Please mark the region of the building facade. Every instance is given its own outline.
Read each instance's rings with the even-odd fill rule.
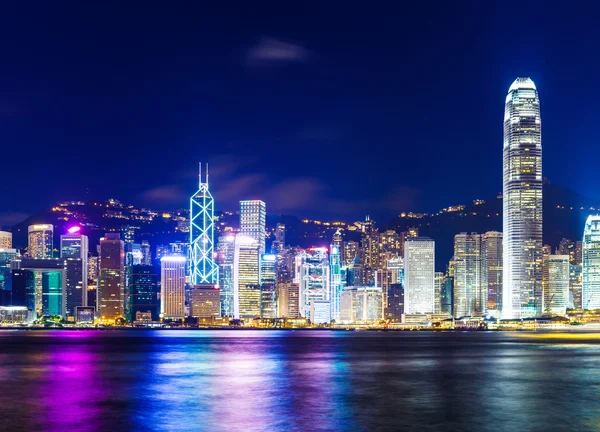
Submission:
[[[100,240],[100,256],[99,279],[97,291],[97,305],[100,319],[107,322],[113,322],[119,318],[124,318],[125,282],[124,259],[125,261],[124,244],[118,233],[107,233],[104,238]]]
[[[582,247],[582,309],[600,309],[600,215],[594,216],[589,216],[585,224]]]
[[[244,201],[240,201],[240,234],[254,238],[258,242],[260,255],[261,254],[265,253],[266,223],[266,205],[263,201],[257,200],[246,200]]]
[[[569,304],[569,280],[570,272],[569,255],[546,255],[543,259],[543,308],[545,312],[564,315]]]
[[[28,226],[28,257],[35,259],[47,259],[53,257],[53,230],[54,228],[52,224],[37,224]]]
[[[161,316],[166,319],[181,319],[186,316],[185,309],[185,290],[186,282],[185,278],[186,262],[186,257],[179,255],[170,255],[161,258],[161,295],[160,299],[161,309]]]
[[[502,306],[503,254],[502,233],[491,231],[482,235],[481,247],[482,255],[481,263],[482,267],[482,288],[484,299],[486,312],[494,316],[499,316]]]
[[[482,285],[481,264],[481,235],[474,233],[470,234],[464,233],[456,235],[454,239],[454,317],[476,316],[482,314],[485,308],[484,303]]]
[[[404,267],[405,295],[405,313],[413,314],[418,313],[432,313],[435,308],[435,280],[434,276],[435,262],[435,244],[432,239],[425,237],[413,237],[406,240],[404,244]]]

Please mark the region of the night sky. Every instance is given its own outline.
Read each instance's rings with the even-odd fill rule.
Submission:
[[[445,2],[387,2],[387,7],[370,9],[367,2],[325,2],[229,3],[220,10],[203,2],[45,2],[4,2],[1,10],[0,133],[2,169],[0,225],[15,222],[60,200],[115,198],[156,209],[186,208],[188,196],[196,190],[197,161],[210,162],[210,182],[218,210],[236,210],[239,199],[259,198],[266,201],[268,213],[353,220],[369,214],[376,218],[389,218],[404,210],[427,211],[494,195],[502,189],[502,129],[504,102],[509,85],[518,76],[531,76],[538,88],[542,107],[544,177],[600,200],[597,162],[600,152],[600,29],[597,23],[599,7],[591,3],[465,1]]]

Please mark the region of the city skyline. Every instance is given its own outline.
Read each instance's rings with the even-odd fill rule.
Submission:
[[[501,190],[498,149],[502,140],[499,103],[515,76],[531,76],[544,96],[545,140],[545,174],[553,181],[597,199],[594,176],[579,155],[596,156],[595,102],[600,96],[593,82],[599,62],[592,56],[574,54],[593,51],[599,36],[592,25],[576,25],[556,10],[528,4],[515,11],[489,4],[465,3],[443,7],[443,13],[432,17],[424,4],[402,9],[402,18],[383,17],[359,38],[344,24],[337,37],[327,29],[336,10],[328,4],[317,16],[308,12],[301,20],[284,13],[278,25],[265,18],[224,20],[219,7],[182,12],[173,8],[120,10],[108,4],[91,11],[83,4],[66,11],[61,5],[41,6],[35,17],[18,5],[12,5],[15,18],[4,31],[30,37],[16,37],[5,54],[5,96],[0,116],[3,126],[0,138],[6,145],[6,178],[19,178],[18,187],[4,187],[5,198],[0,204],[0,225],[58,201],[72,199],[102,199],[118,193],[120,199],[159,209],[172,206],[188,195],[187,185],[197,172],[187,159],[207,161],[213,168],[213,193],[220,196],[222,209],[234,208],[239,199],[260,199],[269,203],[270,211],[316,217],[338,216],[354,220],[368,212],[377,220],[407,209],[426,211],[453,203],[491,196]],[[144,165],[144,181],[121,182],[109,175],[114,172],[129,172],[132,163]],[[127,24],[137,14],[157,24],[133,31]],[[506,22],[535,22],[517,32],[506,32]],[[78,12],[91,18],[85,27],[67,18]],[[576,8],[568,13],[585,21],[594,15]],[[206,38],[215,28],[228,34],[226,38]],[[64,30],[50,33],[44,23],[53,21]],[[208,26],[196,26],[198,16],[212,16]],[[32,175],[24,176],[23,148],[28,148],[27,169]],[[70,166],[69,176],[55,175],[59,166]],[[412,161],[398,173],[395,168],[402,159]],[[558,23],[566,32],[543,32]],[[41,179],[49,192],[36,196]],[[423,16],[428,17],[427,32],[418,24]],[[168,46],[180,49],[175,59]],[[454,54],[459,45],[466,58]],[[462,88],[478,89],[465,96]],[[469,166],[469,170],[455,170],[456,165]],[[307,24],[312,28],[310,37],[304,32]],[[69,57],[68,67],[57,61]],[[370,58],[368,68],[359,58]],[[28,63],[21,56],[30,52]],[[70,37],[81,32],[88,37]],[[111,154],[111,164],[102,162]]]

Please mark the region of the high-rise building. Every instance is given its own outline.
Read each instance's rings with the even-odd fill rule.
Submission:
[[[442,289],[442,296],[441,307],[442,313],[450,313],[453,317],[454,311],[454,257],[452,257],[449,262],[446,271],[444,281],[444,285]]]
[[[271,254],[264,254],[261,256],[260,267],[260,318],[276,318],[277,316],[276,281],[276,275],[277,255]]]
[[[369,216],[367,216],[366,221],[361,224],[362,232],[361,244],[364,255],[364,274],[365,282],[369,285],[374,285],[374,273],[380,266],[381,251],[380,234],[375,225],[375,221],[371,220]]]
[[[596,309],[600,308],[600,215],[592,215],[587,218],[584,230],[582,249],[582,305],[583,309]]]
[[[53,224],[37,224],[28,226],[28,257],[36,259],[47,259],[53,257]]]
[[[404,311],[404,286],[400,283],[395,283],[389,285],[387,292],[387,301],[384,318],[392,322],[401,322]]]
[[[0,249],[11,249],[12,247],[12,233],[10,232],[4,231],[0,231]]]
[[[580,309],[582,306],[582,265],[574,264],[570,264],[569,288],[570,292],[569,299],[570,297],[569,304],[572,309],[573,308]]]
[[[217,261],[219,268],[221,314],[224,317],[234,317],[234,271],[235,235],[220,236],[217,245]]]
[[[326,248],[312,248],[302,252],[296,256],[295,273],[296,277],[294,281],[300,285],[300,315],[305,318],[312,320],[310,314],[311,302],[317,300],[324,300],[329,301],[330,289],[329,285],[330,281],[329,266],[329,262]]]
[[[152,258],[150,245],[148,241],[144,239],[141,243],[141,252],[142,256],[141,263],[142,265],[146,265],[148,266],[152,264]]]
[[[341,263],[340,246],[333,243],[330,248],[330,296],[329,294],[331,310],[331,320],[337,321],[339,320],[340,296],[343,288],[342,281]]]
[[[162,317],[168,319],[181,319],[185,317],[185,287],[186,283],[185,279],[186,261],[186,257],[179,255],[170,255],[161,258],[161,309],[160,307]]]
[[[21,291],[25,290],[26,305],[31,312],[37,317],[46,316],[57,316],[66,317],[66,291],[67,273],[66,260],[62,259],[48,258],[43,259],[23,258],[13,260],[12,269],[29,272],[30,274],[23,274],[19,273],[15,279],[15,273],[13,270],[13,294],[17,291]],[[26,286],[20,286],[23,282]]]
[[[481,264],[481,235],[474,233],[470,234],[464,233],[456,235],[454,239],[454,269],[455,273],[454,282],[454,317],[474,316],[479,315],[484,311],[482,289]]]
[[[234,263],[233,273],[234,277],[234,317],[237,319],[252,319],[260,316],[260,308],[261,304],[260,291],[260,246],[257,240],[252,237],[241,234],[235,236]]]
[[[315,325],[329,324],[331,321],[331,306],[329,301],[325,300],[315,300],[311,302],[310,309],[311,323]]]
[[[482,259],[481,257],[482,275],[482,292],[485,310],[491,315],[498,316],[499,312],[502,308],[502,289],[503,267],[503,260],[502,255],[503,251],[502,240],[502,233],[493,231],[489,231],[482,235],[481,247]]]
[[[258,242],[260,254],[265,253],[266,223],[266,205],[263,201],[257,200],[246,200],[244,201],[240,201],[240,233],[253,238]]]
[[[129,290],[128,301],[129,305],[128,309],[130,314],[128,318],[131,322],[139,320],[140,314],[150,314],[151,321],[158,321],[160,316],[160,302],[159,297],[160,293],[159,274],[157,267],[150,265],[141,264],[139,265],[134,265],[130,274]]]
[[[343,289],[340,301],[340,321],[344,322],[355,321],[378,321],[383,319],[383,303],[382,288],[370,286],[368,287],[363,286],[361,287],[351,286]]]
[[[365,280],[364,271],[364,267],[359,255],[356,255],[349,266],[347,268],[346,286],[359,286],[364,284]]]
[[[12,296],[12,278],[11,274],[12,264],[13,260],[17,258],[18,254],[17,249],[6,248],[0,248],[0,291],[4,291],[6,296]],[[9,304],[3,304],[6,305],[11,305]]]
[[[522,318],[540,315],[542,311],[542,271],[541,267],[542,227],[542,155],[540,105],[538,94],[534,82],[529,78],[517,78],[510,87],[506,99],[504,121],[503,165],[503,288],[502,316],[506,318]]]
[[[566,309],[569,305],[569,274],[570,270],[569,255],[545,255],[543,266],[543,306],[544,312],[550,312],[556,314],[565,314]]]
[[[343,264],[347,267],[351,266],[355,259],[359,256],[361,252],[358,243],[354,241],[348,241],[343,243]]]
[[[208,165],[206,171],[206,177],[203,183],[202,178],[201,167],[199,175],[199,190],[190,198],[190,236],[191,258],[191,284],[219,284],[219,278],[218,267],[214,257],[214,200],[209,190],[208,177]]]
[[[87,306],[88,270],[88,237],[80,234],[66,234],[60,236],[60,248],[61,258],[65,260],[66,272],[66,293],[65,297],[66,305],[66,314],[70,317],[75,317],[77,307]]]
[[[420,313],[424,314],[433,312],[435,302],[434,298],[435,282],[434,278],[435,260],[435,244],[433,240],[427,237],[412,237],[407,239],[404,245],[404,270],[405,292],[405,313],[410,314]]]
[[[124,279],[124,261],[125,257],[124,250],[124,243],[120,238],[119,233],[107,233],[104,238],[100,240],[100,259],[99,280],[97,292],[97,306],[101,321],[113,322],[118,318],[124,318],[124,305],[125,295],[124,290],[125,286]]]
[[[412,227],[407,230],[408,231],[401,232],[399,236],[400,248],[400,255],[404,257],[404,246],[406,241],[410,238],[414,238],[419,236],[419,229],[416,227]]]
[[[299,295],[300,291],[299,284],[290,282],[286,282],[282,283],[278,283],[277,286],[278,316],[288,318],[299,318]]]
[[[274,240],[271,248],[273,253],[280,253],[285,247],[285,232],[286,228],[284,224],[277,223],[275,233],[275,240]]]
[[[221,309],[220,302],[221,297],[219,291],[219,286],[211,284],[199,284],[194,286],[193,286],[190,292],[190,315],[204,321],[211,321],[220,316]]]
[[[435,272],[434,276],[435,280],[435,284],[434,299],[435,300],[434,307],[434,313],[441,313],[442,309],[442,296],[443,290],[445,283],[445,272]]]

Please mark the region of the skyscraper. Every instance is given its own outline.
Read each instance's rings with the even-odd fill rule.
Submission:
[[[326,248],[312,248],[297,254],[296,259],[295,282],[299,284],[300,288],[300,300],[299,305],[300,311],[300,315],[305,318],[312,320],[310,314],[312,301],[319,300],[329,301],[330,289],[329,261]]]
[[[282,251],[285,247],[285,233],[286,229],[285,224],[277,223],[275,233],[275,240],[274,240],[271,248],[273,253],[278,253]]]
[[[582,309],[596,309],[600,308],[600,215],[592,215],[587,218],[584,230],[582,249]]]
[[[37,224],[28,226],[28,257],[36,259],[43,259],[52,258],[53,254],[53,224]]]
[[[10,232],[4,231],[0,231],[0,249],[11,249],[12,247],[12,233]]]
[[[542,312],[541,262],[542,232],[542,157],[541,134],[540,103],[534,82],[529,78],[517,78],[510,86],[505,104],[503,158],[503,233],[504,237],[503,250],[503,288],[502,315],[506,318],[516,318],[537,316]]]
[[[488,313],[496,316],[502,307],[502,277],[503,261],[502,254],[503,250],[502,245],[502,233],[493,231],[489,231],[482,235],[481,249],[482,253],[482,292],[485,309]]]
[[[221,316],[226,317],[234,317],[234,275],[233,271],[234,265],[235,241],[235,235],[220,236],[217,245],[217,261],[219,268],[220,292],[220,298]]]
[[[214,200],[209,190],[208,179],[208,167],[207,165],[206,176],[204,183],[202,179],[201,167],[199,175],[199,190],[190,198],[190,236],[191,258],[191,284],[218,284],[219,280],[218,267],[214,258]]]
[[[261,254],[265,253],[266,221],[266,205],[263,201],[257,200],[246,200],[244,201],[240,201],[240,233],[253,238],[258,242],[260,255]]]
[[[253,238],[239,233],[235,238],[234,263],[233,271],[234,281],[234,317],[238,319],[251,319],[260,316],[260,260],[259,243]]]
[[[484,312],[482,289],[481,264],[481,236],[475,233],[469,234],[466,233],[456,234],[454,241],[454,269],[455,273],[454,282],[454,317],[474,316]]]
[[[163,318],[172,319],[181,319],[185,317],[185,279],[186,257],[178,255],[170,255],[161,258],[161,314]]]
[[[152,264],[152,258],[150,245],[148,241],[144,239],[141,243],[141,251],[142,257],[141,264],[146,265],[148,266]]]
[[[138,314],[150,313],[152,321],[159,321],[160,305],[159,295],[160,291],[158,270],[154,265],[133,265],[130,276],[129,291],[129,296],[128,300],[129,304],[128,308],[130,315],[128,319],[132,321],[138,320]]]
[[[260,318],[277,318],[276,286],[276,275],[277,255],[271,254],[262,254],[260,262]]]
[[[549,312],[557,314],[565,314],[566,309],[569,305],[569,274],[570,270],[569,255],[545,255],[543,266],[543,308],[544,312]]]
[[[113,322],[118,318],[124,317],[124,302],[125,298],[124,287],[124,261],[125,257],[124,250],[124,243],[120,238],[119,233],[107,233],[104,238],[100,242],[100,259],[99,282],[97,292],[97,306],[99,311],[100,319],[104,321]]]
[[[339,321],[340,296],[343,288],[341,277],[341,257],[339,247],[340,245],[332,244],[330,248],[330,295],[331,317],[332,320]],[[335,235],[334,240],[335,242]]]
[[[422,313],[430,313],[434,312],[434,293],[435,245],[434,241],[427,237],[412,237],[407,239],[404,245],[404,249],[405,313],[409,314]]]

